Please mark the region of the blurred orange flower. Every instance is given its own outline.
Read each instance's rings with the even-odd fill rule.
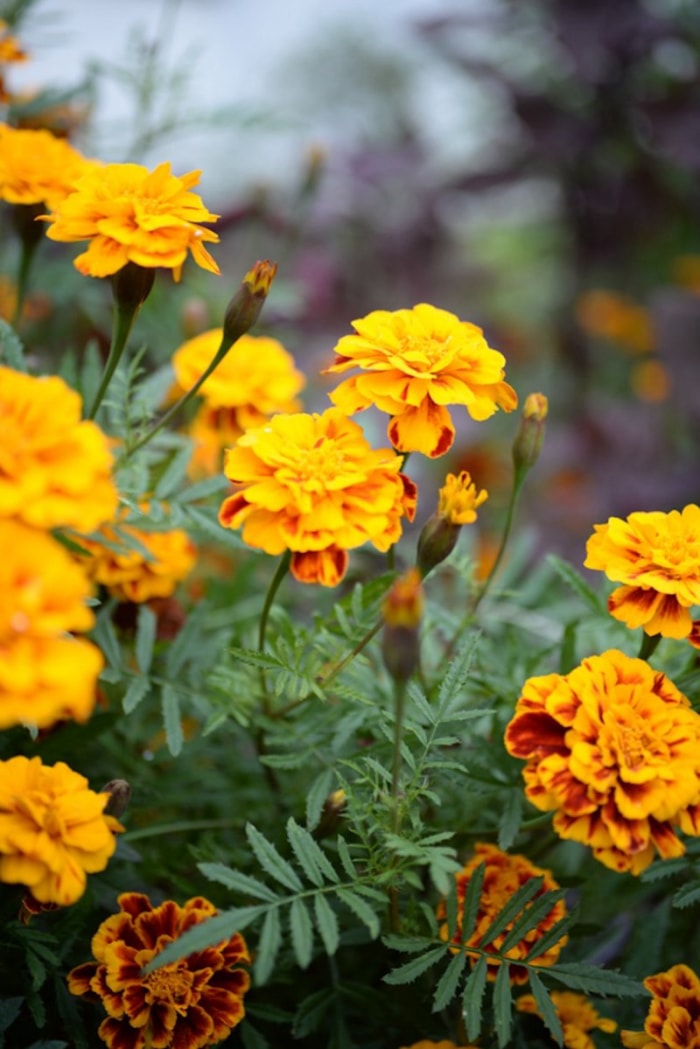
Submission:
[[[609,613],[632,629],[642,626],[646,634],[687,640],[700,648],[700,620],[692,620],[690,607],[700,604],[700,507],[692,503],[680,511],[660,512],[634,512],[625,520],[613,516],[607,523],[594,526],[594,533],[587,542],[585,568],[604,571],[609,580],[625,584],[613,591],[608,600]]]
[[[649,353],[654,346],[654,334],[649,312],[628,297],[616,292],[601,289],[588,291],[579,297],[576,307],[577,318],[581,326],[591,335],[607,339],[618,344],[634,353]]]
[[[646,978],[643,983],[653,996],[642,1032],[621,1031],[622,1044],[629,1049],[700,1049],[700,979],[694,971],[684,964],[678,964],[665,971]]]
[[[239,490],[223,502],[218,519],[225,528],[243,528],[243,541],[274,556],[292,550],[291,572],[301,581],[335,587],[347,569],[348,551],[370,541],[379,551],[387,551],[401,536],[401,516],[413,519],[416,501],[416,486],[400,472],[401,458],[389,450],[372,451],[359,426],[333,407],[322,414],[275,415],[264,427],[248,430],[226,454],[225,473]]]
[[[119,912],[102,922],[92,940],[92,950],[96,961],[77,966],[67,976],[71,994],[102,1003],[108,1015],[98,1029],[99,1037],[112,1049],[204,1049],[225,1040],[245,1016],[243,998],[251,984],[245,967],[250,961],[246,943],[240,934],[143,975],[142,970],[167,945],[197,924],[217,914],[216,908],[203,897],[192,898],[182,906],[169,900],[154,908],[147,896],[132,891],[118,896]]]
[[[583,995],[568,991],[552,991],[550,997],[562,1026],[563,1044],[568,1049],[596,1049],[595,1043],[588,1032],[596,1029],[609,1033],[616,1030],[617,1024],[611,1019],[601,1017],[589,1000]],[[542,1016],[533,994],[526,994],[517,999],[515,1004],[518,1011]]]
[[[477,947],[489,954],[500,951],[503,942],[517,919],[509,923],[492,941],[484,942],[484,935],[513,894],[531,879],[543,876],[543,884],[534,899],[549,891],[560,888],[549,871],[537,867],[522,855],[509,855],[492,844],[480,843],[475,846],[474,856],[455,877],[457,884],[457,925],[453,942],[462,944],[462,924],[465,897],[470,880],[477,868],[484,864],[484,879],[474,931],[465,942],[467,947]],[[540,955],[536,954],[538,940],[567,913],[564,901],[560,899],[533,929],[524,934],[523,938],[506,952],[506,957],[514,962],[527,957],[535,964],[542,966],[554,965],[567,939],[566,935]],[[510,965],[510,983],[519,984],[527,982],[527,969],[515,965]],[[501,961],[494,959],[489,965],[489,979],[495,979]],[[447,913],[445,902],[441,900],[437,912],[438,919],[444,919]],[[449,937],[447,923],[440,926],[440,936],[444,941]],[[469,956],[471,964],[476,963],[476,955]]]
[[[645,660],[632,658],[615,649],[587,659],[567,675],[553,674],[527,679],[505,734],[505,746],[511,755],[528,761],[523,772],[527,797],[540,811],[556,811],[553,827],[563,839],[573,839],[591,847],[595,858],[611,869],[639,874],[651,863],[657,850],[662,859],[681,855],[685,849],[674,828],[678,824],[688,833],[700,834],[700,826],[694,825],[700,814],[700,715],[691,709],[689,701],[664,674],[652,669]]]
[[[123,829],[113,817],[103,813],[111,795],[90,791],[87,779],[62,762],[49,766],[43,765],[39,757],[16,756],[0,763],[0,882],[25,884],[38,902],[67,906],[77,901],[84,894],[87,874],[104,870],[116,847],[114,833]]]
[[[46,130],[17,129],[0,123],[0,198],[14,205],[44,204],[53,209],[74,189],[79,178],[96,166],[96,162],[85,158],[64,139],[56,137]]]
[[[216,221],[218,217],[205,208],[200,197],[189,190],[199,182],[200,171],[193,171],[180,177],[172,175],[169,163],[160,164],[153,172],[138,164],[105,164],[88,172],[78,182],[74,191],[58,204],[46,218],[51,223],[46,235],[53,240],[70,242],[89,241],[88,249],[74,260],[74,265],[82,274],[97,277],[110,277],[130,262],[145,268],[161,267],[173,270],[173,277],[177,281],[189,252],[200,267],[217,274],[220,269],[203,244],[219,242],[218,235],[199,223]]]
[[[472,419],[486,420],[500,407],[509,412],[518,406],[516,393],[504,380],[505,357],[487,345],[481,329],[447,311],[424,303],[411,308],[392,312],[379,310],[351,323],[357,334],[343,336],[336,345],[336,361],[324,374],[338,373],[359,367],[361,374],[342,381],[330,395],[332,402],[350,416],[373,405],[392,416],[388,429],[389,439],[399,452],[417,451],[434,458],[444,454],[452,447],[455,431],[447,405],[464,405]]]
[[[3,66],[12,63],[17,63],[26,61],[28,57],[16,37],[11,34],[8,24],[4,19],[0,19],[0,104],[9,101],[10,96],[5,87]]]

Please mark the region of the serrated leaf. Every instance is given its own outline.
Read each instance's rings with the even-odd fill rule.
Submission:
[[[506,935],[500,947],[500,952],[504,954],[522,939],[528,931],[536,928],[540,921],[550,914],[556,903],[563,899],[566,893],[563,889],[549,891],[536,898],[529,906],[525,907],[522,912]],[[542,952],[538,949],[538,957]]]
[[[251,823],[246,823],[246,835],[258,861],[265,871],[283,885],[295,892],[303,891],[302,883],[293,867],[281,856],[273,844],[267,840],[263,834]]]
[[[454,699],[464,688],[468,679],[473,657],[481,635],[477,633],[465,637],[448,663],[447,671],[441,683],[438,694],[438,709],[442,718],[447,719],[450,705]]]
[[[672,905],[677,908],[685,908],[700,901],[700,885],[688,885],[681,888],[672,896]]]
[[[315,897],[314,902],[316,925],[328,955],[332,956],[336,953],[339,943],[339,934],[337,918],[325,895],[318,893]]]
[[[338,835],[336,842],[338,852],[338,856],[346,874],[353,881],[358,875],[357,869],[353,861],[347,844],[342,835]]]
[[[546,560],[553,569],[578,596],[596,612],[600,614],[606,611],[602,599],[591,588],[582,577],[571,565],[554,554],[548,554]]]
[[[536,972],[530,969],[528,973],[530,985],[537,1005],[538,1011],[544,1023],[554,1040],[561,1046],[563,1039],[563,1034],[560,1021],[553,1003],[545,987]]]
[[[495,918],[484,932],[480,940],[483,943],[492,943],[523,910],[529,901],[541,890],[544,879],[542,875],[537,877],[528,879],[510,898],[499,915]]]
[[[9,368],[23,373],[27,371],[23,344],[13,327],[4,319],[0,317],[0,362]]]
[[[462,1014],[469,1040],[474,1042],[478,1037],[481,1031],[482,1011],[482,1001],[488,973],[487,959],[485,955],[481,955],[479,959],[466,982],[462,997]]]
[[[551,927],[547,931],[543,936],[539,937],[531,947],[526,956],[525,960],[531,962],[545,954],[550,948],[559,943],[562,938],[578,920],[578,909],[574,908]]]
[[[558,963],[554,966],[545,968],[546,974],[571,989],[602,996],[631,997],[646,995],[646,991],[640,982],[616,970],[605,969],[582,962]]]
[[[136,631],[135,646],[136,661],[142,674],[148,674],[151,666],[156,634],[157,622],[157,617],[146,603],[139,606]]]
[[[307,792],[306,803],[306,823],[308,831],[313,831],[319,824],[324,805],[331,792],[334,775],[332,769],[324,769],[316,778]]]
[[[312,956],[313,942],[313,927],[306,905],[302,899],[296,897],[290,907],[289,919],[292,945],[297,962],[302,969],[306,968],[310,962]]]
[[[338,887],[335,891],[336,896],[348,909],[352,911],[367,928],[370,934],[373,939],[379,935],[381,926],[380,921],[377,915],[370,905],[360,896],[348,889]]]
[[[522,818],[523,806],[523,793],[519,790],[511,790],[507,795],[499,823],[498,836],[498,846],[503,851],[507,851],[512,845],[519,831]]]
[[[460,951],[458,954],[454,955],[438,982],[433,999],[433,1012],[438,1012],[447,1007],[455,995],[466,964],[466,954]]]
[[[431,939],[424,937],[415,937],[393,934],[388,934],[382,937],[382,942],[390,949],[405,953],[418,953],[425,950],[433,944]]]
[[[279,912],[278,908],[271,908],[266,914],[261,931],[255,961],[254,969],[255,983],[259,986],[265,983],[272,971],[281,942],[282,936]]]
[[[510,978],[510,965],[502,963],[498,968],[493,994],[494,1024],[497,1036],[499,1049],[505,1049],[510,1040],[512,1021],[512,998]]]
[[[168,499],[179,488],[186,477],[189,463],[193,452],[192,444],[177,449],[170,459],[155,485],[154,494],[157,499]]]
[[[453,879],[449,890],[444,900],[446,913],[447,925],[448,941],[453,941],[457,935],[458,917],[458,905],[456,880]]]
[[[219,882],[231,890],[269,902],[276,902],[280,897],[265,884],[253,877],[232,869],[221,863],[213,862],[197,864],[201,873],[210,880]]]
[[[26,965],[31,977],[32,986],[35,991],[41,987],[47,978],[47,970],[45,965],[33,950],[26,950],[25,955]]]
[[[167,746],[172,756],[178,756],[182,749],[184,738],[180,710],[180,706],[178,693],[172,685],[167,683],[163,685],[161,696],[161,707]]]
[[[297,824],[291,817],[286,824],[287,837],[298,862],[305,872],[310,881],[317,887],[321,887],[328,881],[337,883],[340,879],[320,846],[306,829]]]
[[[111,666],[123,671],[124,667],[121,647],[111,619],[112,607],[108,606],[98,614],[97,621],[92,637],[94,641],[102,651]]]
[[[466,891],[463,905],[461,943],[466,943],[474,933],[480,904],[485,872],[485,863],[480,863],[471,875]]]
[[[187,930],[182,936],[168,944],[165,949],[148,962],[142,972],[146,974],[160,967],[171,963],[196,952],[229,939],[269,911],[269,904],[263,903],[221,912]]]
[[[649,883],[684,872],[688,869],[688,858],[684,856],[668,860],[657,861],[645,870],[638,876],[641,883]]]
[[[399,985],[411,983],[435,964],[443,957],[446,951],[446,946],[434,948],[393,970],[383,977],[384,982],[391,985]]]
[[[306,997],[300,1004],[294,1018],[292,1032],[295,1039],[301,1039],[317,1030],[334,1000],[334,992],[329,988],[314,992]]]
[[[222,494],[230,488],[230,484],[225,476],[223,474],[212,477],[206,478],[190,486],[176,498],[178,503],[189,503],[209,498],[210,496]]]
[[[140,677],[132,677],[122,700],[122,707],[125,714],[130,714],[136,708],[146,695],[150,688],[150,680],[146,677],[138,676]]]
[[[247,1020],[240,1025],[240,1035],[243,1046],[243,1049],[270,1049],[270,1041]]]

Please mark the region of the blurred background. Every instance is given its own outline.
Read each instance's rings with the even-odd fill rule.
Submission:
[[[305,408],[323,410],[328,386],[318,374],[354,317],[428,301],[483,327],[489,342],[508,358],[507,377],[521,395],[542,390],[550,400],[547,440],[524,497],[535,544],[581,563],[592,524],[637,510],[666,510],[698,500],[700,305],[700,4],[692,0],[268,0],[264,5],[246,0],[37,0],[4,5],[5,17],[22,14],[17,30],[32,60],[12,69],[12,90],[28,92],[19,115],[68,134],[83,151],[109,161],[172,162],[176,174],[202,168],[201,195],[219,219],[221,283],[189,269],[177,290],[160,280],[162,310],[145,309],[140,320],[156,363],[166,361],[183,338],[218,323],[231,290],[256,258],[277,259],[280,272],[263,318],[265,328],[283,342],[309,377]],[[448,460],[410,465],[424,486],[423,517],[447,471],[466,468],[492,496],[487,506],[495,526],[510,484],[510,444],[518,420],[500,417],[482,425],[462,419]],[[105,308],[98,281],[59,277],[70,282],[57,303],[35,303],[34,334],[48,343],[61,337],[61,310],[85,311],[85,339],[100,333]],[[371,438],[383,443],[387,418],[365,419]],[[482,513],[480,541],[488,557],[489,515]]]

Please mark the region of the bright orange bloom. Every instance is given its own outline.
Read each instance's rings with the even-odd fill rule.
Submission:
[[[86,721],[94,708],[97,677],[104,664],[99,650],[87,641],[67,636],[66,632],[90,630],[95,618],[85,603],[92,590],[84,573],[60,544],[48,535],[34,530],[18,522],[0,520],[0,548],[5,552],[0,561],[0,729],[23,723],[43,728],[69,717],[79,721]]]
[[[589,334],[609,340],[634,353],[649,353],[654,345],[654,332],[649,313],[632,299],[619,293],[600,289],[587,292],[580,297],[577,303],[577,317],[580,324]]]
[[[588,540],[585,567],[603,571],[610,580],[624,584],[610,595],[607,606],[612,616],[633,629],[642,626],[646,634],[690,640],[693,644],[700,627],[700,620],[693,621],[689,608],[700,603],[700,507],[691,503],[681,511],[632,513],[626,520],[614,517],[604,524],[594,526],[595,532]]]
[[[0,518],[18,518],[35,527],[46,529],[69,525],[83,531],[90,531],[114,515],[119,497],[111,477],[112,458],[106,437],[95,423],[81,420],[81,397],[59,377],[34,377],[0,366],[0,427],[2,434],[0,445]]]
[[[468,471],[462,471],[457,475],[448,472],[444,486],[439,490],[438,516],[453,525],[461,526],[475,522],[477,518],[477,508],[487,500],[489,493],[485,490],[478,491]]]
[[[485,868],[484,879],[475,928],[472,934],[466,941],[466,947],[478,947],[490,954],[498,951],[513,925],[513,921],[491,942],[484,942],[484,934],[514,893],[531,879],[543,875],[544,881],[534,900],[546,892],[560,888],[549,871],[537,867],[522,855],[510,855],[491,844],[476,844],[473,857],[456,876],[458,912],[454,943],[462,943],[462,924],[465,895],[472,876],[481,863]],[[531,955],[530,960],[537,965],[546,966],[555,964],[568,938],[564,936],[541,955],[536,954],[538,940],[567,913],[565,902],[560,899],[536,927],[525,933],[522,939],[506,952],[506,957],[514,962]],[[510,965],[510,983],[521,984],[527,981],[527,969],[515,965]],[[500,960],[489,961],[489,979],[495,979]],[[442,900],[437,911],[438,920],[446,917],[446,903]],[[444,941],[449,937],[447,923],[440,926],[440,936]],[[476,961],[476,955],[468,956],[473,965]]]
[[[94,277],[110,277],[130,262],[145,268],[161,267],[173,270],[173,277],[177,282],[189,251],[199,266],[213,273],[220,273],[215,261],[204,246],[206,242],[218,243],[218,235],[199,223],[215,221],[218,217],[205,208],[200,197],[189,190],[199,182],[200,171],[193,171],[181,177],[174,176],[168,163],[162,164],[152,172],[140,165],[125,163],[100,166],[87,173],[79,180],[74,191],[53,209],[53,213],[46,217],[51,224],[47,231],[48,238],[69,242],[90,241],[88,249],[74,260],[74,264],[81,273]]]
[[[505,357],[487,345],[481,329],[446,311],[424,303],[411,308],[391,312],[379,310],[351,323],[357,334],[342,336],[336,347],[336,361],[325,373],[340,373],[359,367],[361,374],[344,380],[330,395],[332,401],[349,416],[373,405],[392,416],[387,435],[398,452],[418,451],[433,458],[444,454],[452,447],[455,431],[447,405],[464,405],[472,419],[486,420],[500,407],[509,412],[518,406],[516,393],[504,380]]]
[[[643,983],[653,996],[642,1032],[621,1031],[622,1044],[629,1049],[700,1049],[700,977],[686,965],[676,964],[668,970],[646,978]]]
[[[687,833],[698,834],[700,809],[700,716],[691,709],[689,701],[664,674],[652,669],[645,660],[631,658],[614,649],[587,659],[567,675],[551,674],[527,680],[505,734],[506,748],[512,756],[528,760],[524,772],[527,798],[542,811],[555,810],[554,828],[562,838],[576,840],[591,847],[596,858],[610,869],[638,874],[651,863],[657,850],[662,859],[681,855],[685,850],[673,827],[680,825]]]
[[[0,123],[0,198],[14,205],[44,204],[53,209],[74,189],[79,178],[96,166],[96,162],[85,158],[64,139],[56,137],[46,130],[31,130],[17,129]]]
[[[562,1025],[563,1043],[567,1049],[596,1049],[595,1044],[589,1032],[596,1029],[606,1032],[614,1032],[618,1025],[611,1019],[601,1017],[589,1000],[583,995],[568,991],[553,991],[550,996],[556,1013]],[[516,1008],[521,1012],[541,1015],[534,995],[526,994],[517,999]]]
[[[240,934],[143,975],[142,971],[156,954],[197,924],[217,914],[216,908],[203,897],[191,898],[182,907],[170,900],[154,908],[147,896],[132,891],[118,896],[120,911],[102,922],[92,940],[92,950],[96,961],[77,966],[67,975],[70,993],[94,1001],[101,1001],[108,1015],[99,1026],[98,1035],[111,1049],[204,1049],[225,1040],[245,1016],[243,998],[251,982],[245,967],[250,961],[246,943]]]
[[[110,795],[91,791],[86,779],[61,762],[45,767],[39,757],[16,756],[0,763],[0,882],[25,884],[38,902],[67,906],[77,901],[84,894],[87,874],[104,870],[116,847],[114,832],[124,829],[113,817],[103,814]]]
[[[243,541],[274,556],[292,550],[291,571],[302,582],[334,586],[345,576],[349,550],[370,542],[380,551],[387,551],[401,536],[401,516],[413,520],[416,500],[416,486],[400,472],[401,458],[389,450],[372,451],[359,426],[335,408],[320,414],[275,415],[264,427],[248,430],[226,454],[225,473],[239,490],[224,501],[218,517],[222,526],[232,528],[243,527]]]

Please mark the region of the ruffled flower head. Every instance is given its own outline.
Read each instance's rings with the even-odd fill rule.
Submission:
[[[700,979],[694,971],[684,964],[676,964],[668,970],[646,978],[643,983],[653,996],[642,1032],[621,1031],[622,1044],[629,1049],[700,1049]]]
[[[97,165],[95,161],[87,160],[64,139],[56,137],[46,130],[18,129],[0,123],[0,198],[13,205],[26,205],[39,204],[54,208],[74,189],[79,178]]]
[[[595,1043],[589,1032],[596,1030],[610,1033],[616,1031],[617,1025],[612,1019],[601,1017],[588,998],[583,995],[568,991],[553,991],[550,996],[557,1016],[562,1026],[563,1044],[567,1049],[596,1049]],[[527,994],[517,998],[516,1005],[518,1011],[542,1016],[534,995]]]

